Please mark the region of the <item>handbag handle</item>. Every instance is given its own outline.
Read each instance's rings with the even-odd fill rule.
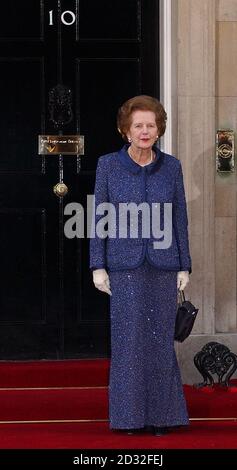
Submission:
[[[185,297],[184,290],[180,290],[179,288],[178,292],[180,297],[181,303],[185,301],[186,300]]]

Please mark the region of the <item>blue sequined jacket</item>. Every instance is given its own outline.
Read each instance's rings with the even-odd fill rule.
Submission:
[[[152,232],[150,238],[142,238],[139,233],[137,238],[119,238],[118,231],[118,216],[116,220],[116,236],[101,238],[96,236],[90,240],[90,266],[91,270],[102,268],[112,271],[138,267],[146,260],[153,265],[162,270],[185,271],[192,272],[188,236],[188,224],[186,203],[181,164],[179,160],[172,156],[164,153],[154,146],[156,157],[152,163],[143,167],[132,160],[127,151],[127,144],[118,152],[108,154],[99,158],[96,172],[95,195],[95,211],[99,204],[106,202],[111,202],[118,212],[119,203],[134,203],[139,204],[146,201],[148,204],[172,202],[172,242],[169,248],[163,249],[154,249],[154,239]],[[95,226],[105,214],[95,216]]]

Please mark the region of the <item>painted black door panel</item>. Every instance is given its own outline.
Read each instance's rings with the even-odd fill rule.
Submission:
[[[109,333],[108,298],[94,289],[88,265],[88,239],[68,239],[62,235],[63,225],[68,217],[63,217],[63,207],[70,202],[80,202],[86,210],[86,196],[93,193],[96,162],[100,155],[120,148],[123,144],[116,128],[116,115],[119,105],[131,96],[142,93],[159,95],[159,29],[158,0],[73,0],[33,0],[9,0],[1,5],[0,26],[0,92],[1,114],[0,163],[0,248],[1,270],[0,293],[0,360],[52,359],[100,356],[109,354]],[[85,155],[80,158],[73,156],[64,157],[64,180],[70,190],[60,207],[59,198],[53,193],[53,187],[59,180],[59,160],[57,156],[38,156],[38,135],[56,133],[53,123],[49,120],[48,93],[58,82],[61,70],[63,84],[71,89],[73,120],[62,130],[66,134],[80,133],[85,136]],[[61,4],[61,17],[58,16],[58,4]]]

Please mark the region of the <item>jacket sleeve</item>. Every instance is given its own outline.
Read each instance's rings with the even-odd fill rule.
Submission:
[[[97,269],[106,268],[106,263],[105,248],[106,240],[98,236],[96,232],[96,228],[98,221],[104,216],[100,215],[96,215],[96,210],[99,204],[109,201],[108,200],[107,181],[106,166],[103,162],[103,159],[100,158],[97,165],[95,186],[94,193],[94,203],[92,221],[92,228],[90,236],[90,268],[93,270]]]
[[[176,173],[175,191],[175,195],[173,203],[173,222],[176,239],[179,253],[180,263],[180,271],[188,271],[191,275],[192,269],[191,264],[191,260],[189,247],[188,226],[188,222],[187,209],[183,179],[182,167],[179,161],[179,167]]]

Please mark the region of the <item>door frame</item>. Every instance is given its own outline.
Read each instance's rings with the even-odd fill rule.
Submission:
[[[178,52],[178,4],[177,0],[160,0],[160,99],[163,104],[168,116],[166,131],[161,141],[161,146],[164,151],[171,154],[177,154],[177,122],[178,100],[178,62],[177,58]]]

